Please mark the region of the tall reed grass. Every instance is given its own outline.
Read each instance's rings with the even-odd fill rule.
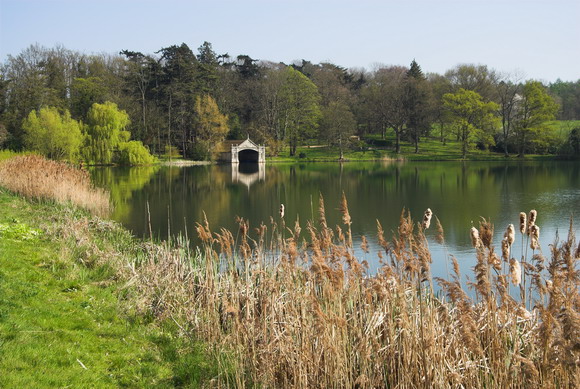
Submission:
[[[203,244],[194,251],[189,250],[187,241],[181,237],[173,245],[153,246],[141,262],[132,266],[133,278],[142,298],[142,308],[162,318],[171,318],[180,324],[185,333],[206,340],[225,371],[235,372],[219,378],[217,384],[239,387],[261,386],[275,388],[462,388],[575,388],[580,387],[580,276],[577,267],[580,251],[571,222],[567,239],[550,246],[551,259],[545,258],[541,250],[533,250],[529,257],[513,258],[514,226],[508,226],[501,259],[493,243],[493,225],[483,218],[472,234],[477,263],[473,270],[472,294],[464,288],[457,260],[450,256],[453,274],[449,279],[433,279],[430,274],[431,256],[424,229],[430,224],[431,210],[427,211],[422,222],[415,223],[408,212],[402,211],[398,229],[389,241],[377,221],[380,268],[374,276],[366,274],[367,264],[356,257],[350,232],[352,220],[344,196],[339,207],[344,224],[333,229],[327,226],[322,197],[319,208],[319,221],[285,228],[283,218],[258,226],[252,234],[246,220],[240,219],[238,232],[212,231],[207,221],[197,224],[196,231]],[[436,217],[437,242],[444,244],[443,227]],[[517,291],[529,287],[528,293]],[[366,237],[362,244],[368,249]]]
[[[92,213],[101,216],[107,216],[110,210],[109,195],[107,191],[96,188],[91,184],[88,172],[65,163],[49,160],[37,155],[25,155],[23,156],[16,156],[0,162],[0,185],[11,191],[32,199],[47,199],[62,203],[71,203],[77,206],[88,210]]]

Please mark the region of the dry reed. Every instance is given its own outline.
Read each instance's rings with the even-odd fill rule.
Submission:
[[[508,280],[519,286],[522,278],[520,261],[509,257],[510,269],[502,270],[492,242],[493,226],[483,218],[479,230],[472,228],[477,264],[475,268],[475,298],[464,289],[457,261],[451,256],[454,272],[450,280],[436,279],[446,297],[434,293],[429,268],[431,259],[422,223],[415,229],[409,213],[403,211],[398,229],[389,243],[377,221],[380,256],[388,256],[376,274],[367,275],[364,264],[355,255],[349,238],[351,221],[346,200],[343,196],[339,208],[347,235],[338,227],[335,234],[326,224],[324,205],[320,198],[318,225],[312,221],[307,224],[308,240],[299,241],[300,227],[296,225],[288,238],[282,238],[273,219],[270,227],[260,226],[257,240],[250,239],[248,222],[241,220],[238,243],[228,231],[212,232],[206,222],[198,226],[198,233],[204,242],[196,253],[166,245],[150,252],[140,266],[133,266],[134,280],[151,312],[161,317],[172,317],[197,338],[206,339],[226,373],[215,383],[223,386],[289,388],[430,388],[483,387],[494,388],[517,387],[572,388],[580,385],[580,334],[578,257],[572,228],[566,242],[553,245],[551,259],[543,271],[538,257],[522,262],[534,267],[525,269],[542,289],[528,294],[529,302],[511,295]],[[266,229],[272,231],[269,245],[263,242]],[[511,247],[513,233],[509,231],[504,241]],[[368,245],[365,237],[361,242],[366,256]],[[443,230],[436,218],[441,236]],[[182,241],[176,247],[187,247]],[[526,305],[535,307],[528,312]]]
[[[96,188],[91,184],[88,172],[62,162],[52,161],[36,155],[27,155],[14,157],[0,163],[0,185],[15,193],[19,194],[31,199],[47,199],[62,203],[70,203],[88,210],[95,215],[106,216],[110,211],[109,195],[107,191]]]

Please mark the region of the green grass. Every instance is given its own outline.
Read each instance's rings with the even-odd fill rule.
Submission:
[[[417,161],[447,161],[462,160],[461,147],[460,142],[447,140],[444,144],[437,139],[429,138],[424,138],[419,145],[419,152],[415,154],[415,149],[414,145],[408,142],[401,142],[401,153],[398,155],[393,151],[394,147],[384,148],[370,146],[368,150],[360,151],[346,150],[344,153],[345,160],[352,161],[366,161],[386,159],[403,159]],[[279,156],[268,158],[268,161],[277,162],[325,162],[338,161],[340,154],[338,148],[323,146],[315,147],[299,147],[295,156],[289,157],[289,149],[285,148]],[[470,149],[466,158],[467,160],[490,161],[502,161],[507,160],[502,153],[498,153],[474,149]],[[526,155],[524,160],[538,160],[553,159],[554,155]],[[394,140],[388,137],[386,141],[389,144],[394,144]],[[515,154],[510,156],[511,159],[519,160]],[[299,157],[301,153],[304,157]]]
[[[419,144],[419,152],[415,154],[415,148],[413,144],[405,141],[401,141],[401,152],[398,156],[394,151],[395,137],[392,131],[387,134],[386,139],[382,139],[380,135],[376,134],[365,136],[365,141],[368,145],[367,150],[361,151],[345,150],[344,159],[351,161],[363,161],[387,159],[401,159],[421,161],[445,161],[462,160],[461,145],[459,141],[447,140],[444,145],[437,136],[422,138]],[[299,147],[295,156],[290,156],[288,146],[277,157],[269,157],[267,161],[280,162],[317,162],[338,161],[340,154],[338,148],[325,146],[310,147],[306,146]],[[580,120],[570,121],[554,121],[547,123],[551,131],[551,136],[561,142],[567,141],[570,131],[576,127],[580,127]],[[468,152],[466,160],[491,161],[506,161],[504,154],[471,148]],[[547,160],[554,159],[555,155],[536,155],[530,154],[525,156],[523,160]],[[513,154],[510,158],[516,159],[517,155]],[[433,135],[438,131],[434,130]]]
[[[0,288],[0,388],[48,388],[175,387],[196,387],[216,374],[215,370],[206,360],[200,345],[179,336],[176,327],[168,323],[158,323],[134,312],[130,292],[116,276],[114,268],[107,264],[87,266],[78,262],[79,250],[72,249],[62,240],[40,230],[43,221],[54,219],[57,224],[63,220],[57,215],[68,212],[66,208],[50,204],[30,203],[0,189]],[[125,238],[113,234],[103,234],[103,241]]]
[[[9,150],[0,150],[0,161],[2,161],[10,158],[14,156],[20,155],[24,155],[31,154],[31,152],[16,152]]]

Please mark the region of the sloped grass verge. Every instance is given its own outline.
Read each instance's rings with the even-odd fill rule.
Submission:
[[[206,359],[201,345],[179,336],[180,329],[171,321],[155,322],[140,309],[130,286],[125,285],[123,255],[134,252],[136,243],[128,233],[113,223],[101,221],[69,207],[46,203],[31,203],[0,188],[0,388],[15,388],[87,387],[96,388],[127,387],[200,387],[216,374],[213,367]]]

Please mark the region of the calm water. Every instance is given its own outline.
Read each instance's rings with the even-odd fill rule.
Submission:
[[[433,272],[436,276],[446,274],[444,263],[447,253],[455,255],[466,272],[473,262],[474,252],[470,245],[469,230],[472,225],[478,226],[481,215],[491,219],[496,227],[496,248],[500,249],[499,241],[508,223],[513,223],[518,228],[519,211],[537,210],[543,251],[547,256],[557,231],[566,237],[571,214],[578,218],[580,207],[580,164],[572,162],[496,163],[484,162],[422,162],[418,163],[327,163],[293,165],[269,164],[262,166],[241,164],[239,168],[227,165],[180,167],[98,168],[92,171],[95,184],[110,189],[115,208],[113,218],[141,237],[149,234],[147,204],[150,209],[151,224],[154,235],[162,239],[187,229],[191,237],[196,222],[202,221],[204,211],[214,232],[222,226],[237,231],[236,216],[248,219],[251,227],[257,227],[261,221],[268,225],[271,215],[278,219],[278,210],[281,203],[285,204],[287,225],[293,225],[299,214],[302,227],[313,217],[317,220],[318,195],[324,196],[329,226],[341,223],[337,209],[342,191],[347,197],[355,236],[365,235],[373,244],[376,239],[376,220],[380,221],[389,238],[396,228],[402,208],[409,209],[415,221],[421,220],[424,210],[429,207],[442,223],[448,247],[445,251],[430,238],[434,261]],[[374,270],[378,265],[375,247],[365,258]],[[432,239],[436,231],[428,231],[427,235]],[[521,250],[518,236],[515,250]]]

